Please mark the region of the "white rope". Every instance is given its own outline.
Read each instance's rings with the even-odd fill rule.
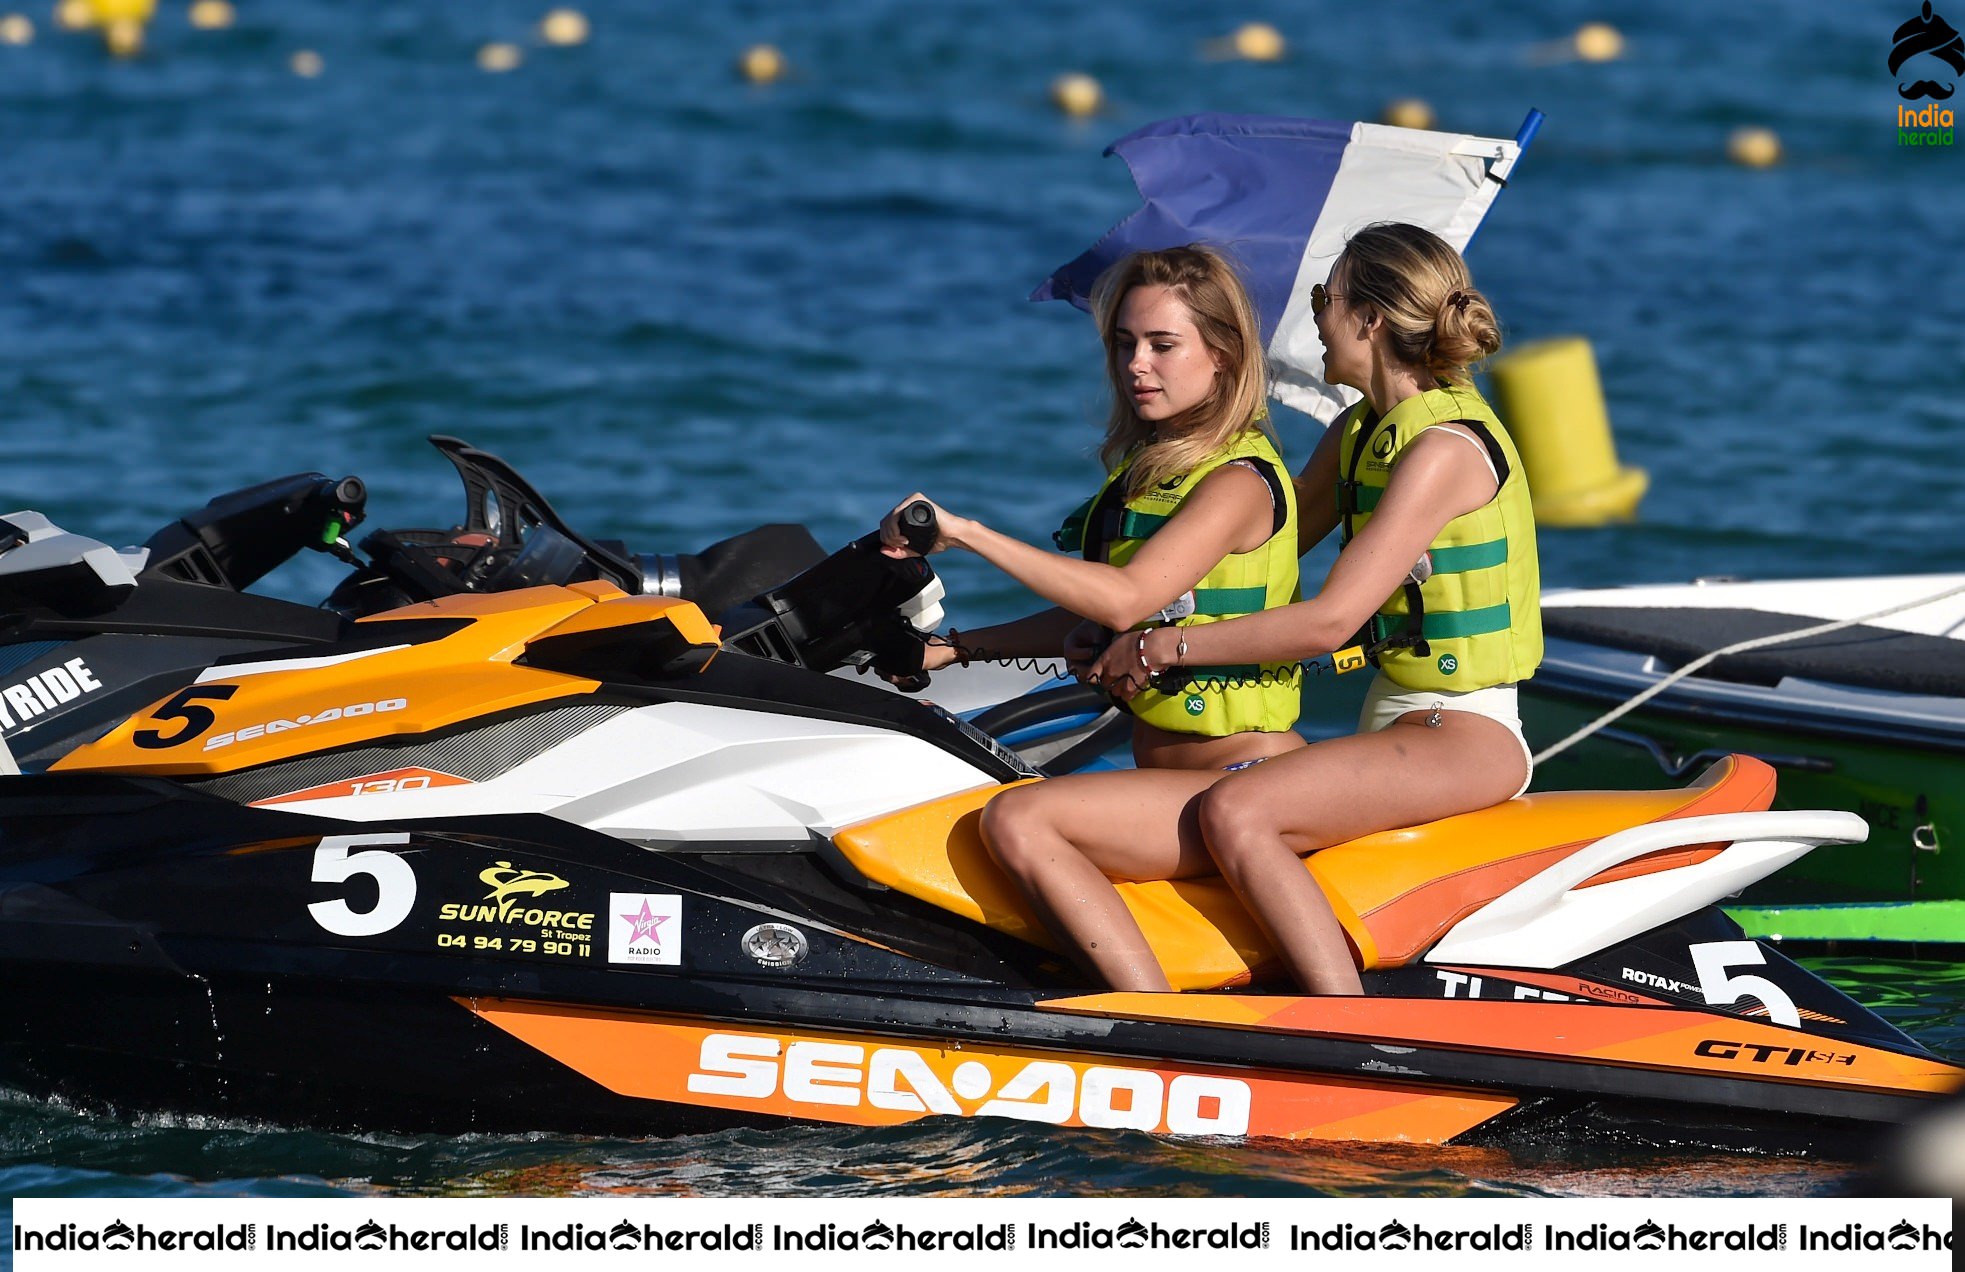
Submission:
[[[1719,658],[1791,641],[1829,633],[1895,615],[1965,593],[1965,583],[1931,596],[1883,609],[1869,614],[1788,632],[1747,640],[1707,653],[1645,689],[1605,714],[1534,756],[1534,763],[1539,765],[1636,709],[1680,680],[1697,672]]]

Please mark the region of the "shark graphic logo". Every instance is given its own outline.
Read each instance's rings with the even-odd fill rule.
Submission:
[[[1955,75],[1965,75],[1965,38],[1940,15],[1934,13],[1929,0],[1925,0],[1920,15],[1906,22],[1897,29],[1888,63],[1891,73],[1896,76],[1912,58],[1928,55],[1946,64]],[[1898,85],[1899,96],[1912,101],[1925,98],[1941,101],[1953,96],[1956,86],[1925,78]]]
[[[570,886],[567,881],[551,874],[517,868],[510,861],[499,861],[479,874],[479,879],[490,888],[486,899],[497,903],[500,922],[507,921],[520,896],[524,895],[535,899],[543,894]]]

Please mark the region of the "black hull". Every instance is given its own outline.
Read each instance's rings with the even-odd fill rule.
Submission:
[[[1671,1044],[1606,1060],[1585,1049],[1545,1054],[1508,1045],[1513,1024],[1542,1009],[1501,973],[1483,972],[1497,1001],[1450,1003],[1453,977],[1420,966],[1372,977],[1372,999],[1396,1017],[1379,1032],[1241,1027],[1228,1022],[1063,1010],[1055,1001],[1085,993],[1047,953],[893,893],[870,893],[818,844],[642,848],[541,816],[478,817],[447,825],[355,825],[234,805],[166,782],[38,778],[39,795],[0,801],[0,990],[11,1028],[0,1044],[0,1083],[122,1114],[159,1111],[359,1131],[666,1135],[801,1117],[805,1108],[650,1095],[596,1079],[587,1052],[522,1039],[481,1010],[499,1002],[587,1010],[642,1038],[675,1039],[675,1027],[821,1037],[1038,1061],[1206,1072],[1306,1086],[1462,1096],[1481,1108],[1433,1137],[1529,1131],[1586,1115],[1663,1129],[1653,1141],[1850,1148],[1851,1128],[1899,1121],[1926,1101],[1926,1085],[1893,1086],[1896,1059],[1943,1067],[1881,1021],[1775,954],[1764,969],[1821,1022],[1791,1033],[1682,999],[1636,1008],[1549,994],[1586,1029],[1619,1018]],[[1566,973],[1608,987],[1637,967],[1660,983],[1684,983],[1687,942],[1737,938],[1738,930],[1712,912],[1628,943]],[[1864,1071],[1697,1059],[1687,1028],[1844,1053]],[[639,901],[673,903],[673,965],[618,955],[608,929]],[[1458,1030],[1417,1044],[1439,1012],[1460,1013]],[[755,939],[762,931],[797,945],[788,962]],[[403,902],[388,922],[370,922],[394,887]],[[514,879],[552,882],[539,892],[512,891]],[[1401,1139],[1395,1120],[1373,1133]]]
[[[19,1026],[0,1046],[0,1085],[113,1116],[165,1113],[349,1132],[670,1136],[805,1120],[620,1095],[488,1023],[442,989],[307,978],[188,977],[157,971],[113,974],[15,965],[0,978],[0,995],[17,1010]],[[1861,1157],[1874,1136],[1926,1104],[1924,1100],[1438,1049],[1400,1050],[1402,1079],[1447,1090],[1506,1093],[1521,1103],[1453,1142],[1528,1147],[1577,1141]],[[1384,1048],[1365,1041],[1257,1035],[1204,1028],[1086,1020],[1006,1005],[965,1009],[953,1003],[722,987],[682,993],[663,1015],[759,1027],[743,1000],[770,1001],[770,1027],[849,1030],[905,1041],[1005,1043],[1103,1058],[1365,1077],[1383,1068]]]

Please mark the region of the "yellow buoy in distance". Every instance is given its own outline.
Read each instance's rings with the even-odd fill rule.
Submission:
[[[87,0],[59,0],[54,10],[54,19],[57,26],[66,31],[81,31],[91,29],[96,23],[95,12]]]
[[[1728,142],[1728,156],[1734,162],[1751,168],[1765,168],[1775,166],[1782,158],[1782,147],[1779,138],[1772,130],[1762,127],[1742,127],[1732,132]]]
[[[96,23],[105,26],[115,22],[148,22],[155,14],[155,0],[86,0]]]
[[[479,68],[487,73],[504,73],[515,69],[522,63],[522,53],[516,45],[503,42],[486,43],[478,50],[476,61]]]
[[[303,78],[316,78],[324,72],[324,61],[316,51],[302,49],[292,54],[289,63],[292,73]]]
[[[141,26],[157,15],[157,0],[84,0],[88,6],[88,14],[93,25],[103,29],[105,33],[119,24],[131,24],[139,29],[136,38],[139,46],[144,41]],[[118,37],[110,34],[110,45],[114,46]],[[128,39],[128,32],[121,39]]]
[[[1579,27],[1572,38],[1576,56],[1585,62],[1607,62],[1617,60],[1623,53],[1625,44],[1624,37],[1614,26],[1603,22],[1591,22]]]
[[[15,46],[24,46],[32,42],[35,27],[30,19],[20,14],[8,14],[0,18],[0,44]]]
[[[1381,116],[1382,122],[1388,125],[1407,129],[1426,130],[1434,128],[1437,122],[1434,110],[1425,100],[1416,98],[1400,98],[1387,104]]]
[[[785,57],[777,48],[769,44],[755,44],[746,49],[739,58],[737,68],[743,78],[753,84],[766,84],[773,83],[782,78],[787,68]]]
[[[1251,22],[1243,25],[1235,31],[1231,39],[1231,46],[1236,55],[1249,61],[1276,61],[1282,59],[1286,51],[1286,43],[1280,32],[1271,24],[1260,22]]]
[[[1494,403],[1523,459],[1537,523],[1553,526],[1589,526],[1632,518],[1649,482],[1645,470],[1619,465],[1593,351],[1582,337],[1561,337],[1524,345],[1497,358],[1490,369]]]
[[[547,44],[562,47],[584,44],[590,36],[590,24],[583,12],[570,8],[555,8],[546,14],[539,25],[540,38]]]
[[[118,58],[133,58],[142,52],[145,40],[145,27],[143,23],[135,20],[119,19],[104,24],[102,28],[106,46],[111,55]]]
[[[1058,76],[1051,85],[1051,98],[1055,106],[1064,113],[1075,118],[1085,118],[1097,113],[1103,104],[1103,90],[1098,81],[1088,74],[1073,72]]]
[[[189,11],[189,19],[192,26],[202,30],[218,30],[230,28],[236,20],[235,10],[229,0],[195,0]]]

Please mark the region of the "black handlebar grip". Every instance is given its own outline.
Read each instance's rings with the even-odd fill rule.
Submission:
[[[925,556],[933,547],[938,537],[937,517],[933,505],[924,500],[917,500],[902,509],[899,518],[899,526],[903,539],[910,549]]]
[[[336,483],[333,489],[334,497],[343,507],[358,511],[364,509],[366,498],[366,486],[359,477],[349,476]]]

